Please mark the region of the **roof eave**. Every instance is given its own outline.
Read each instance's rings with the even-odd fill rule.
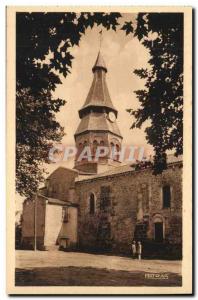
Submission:
[[[115,114],[117,119],[118,111],[112,106],[104,105],[100,105],[89,103],[88,105],[84,106],[78,111],[79,113],[79,117],[82,118],[85,113],[88,112],[92,109],[99,108],[103,108],[108,110],[109,111],[113,111]]]
[[[92,132],[90,133],[95,132],[106,132],[111,133],[120,138],[123,139],[123,137],[119,134],[109,130],[98,130],[94,129],[96,130],[83,130],[85,131],[78,132],[74,134],[74,138],[76,139],[76,137],[86,133]]]

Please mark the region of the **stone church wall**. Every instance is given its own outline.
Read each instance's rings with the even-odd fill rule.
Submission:
[[[66,168],[62,168],[60,167],[51,174],[48,178],[46,184],[47,193],[46,194],[47,197],[55,198],[60,200],[67,201],[76,202],[73,191],[74,190],[75,178],[78,174],[78,172]]]
[[[151,170],[133,171],[126,173],[86,180],[76,183],[76,190],[79,197],[79,213],[78,228],[79,244],[80,248],[91,251],[108,250],[115,253],[130,253],[130,244],[137,230],[137,224],[141,229],[138,236],[143,242],[149,240],[154,240],[155,236],[155,222],[159,221],[163,222],[163,228],[164,242],[176,244],[181,244],[182,234],[182,170],[180,165],[173,165],[160,175],[154,176]],[[171,208],[163,208],[162,199],[162,186],[169,184],[171,188]],[[105,211],[101,210],[101,187],[109,187],[110,206]],[[95,194],[94,195],[96,209],[94,214],[90,214],[90,206],[89,202],[91,193]],[[101,229],[107,232],[106,238],[100,236]]]

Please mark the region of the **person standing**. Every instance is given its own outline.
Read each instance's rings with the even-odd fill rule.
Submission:
[[[141,260],[142,256],[142,245],[140,241],[138,241],[137,245],[137,249],[138,259]]]
[[[132,243],[131,249],[132,247],[131,251],[132,249],[132,258],[135,259],[137,251],[136,243],[134,240]]]

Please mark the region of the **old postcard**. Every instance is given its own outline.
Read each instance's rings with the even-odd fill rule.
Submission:
[[[7,7],[7,229],[7,290],[8,294],[192,294],[192,9],[187,7],[24,7]]]

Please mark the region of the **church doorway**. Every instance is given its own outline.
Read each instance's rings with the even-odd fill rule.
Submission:
[[[158,242],[162,242],[163,240],[163,223],[161,222],[156,222],[155,224],[154,222],[155,237],[155,241]]]

